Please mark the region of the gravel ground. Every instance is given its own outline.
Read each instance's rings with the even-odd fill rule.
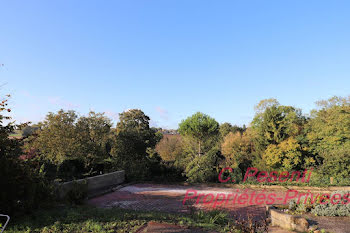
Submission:
[[[305,214],[307,215],[303,215],[311,224],[318,225],[319,229],[324,229],[328,232],[335,233],[350,233],[350,217],[332,217],[318,216],[314,216],[310,214]]]

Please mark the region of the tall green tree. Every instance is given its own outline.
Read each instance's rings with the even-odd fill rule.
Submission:
[[[265,108],[263,112],[257,112],[252,122],[252,127],[256,132],[256,138],[260,148],[264,149],[270,144],[278,144],[286,139],[291,136],[297,136],[302,132],[304,124],[306,123],[306,118],[302,114],[300,109],[297,109],[291,106],[285,106],[275,103]]]
[[[295,163],[300,166],[301,157],[305,155],[304,145],[305,141],[305,134],[304,129],[307,119],[302,114],[300,109],[289,106],[280,105],[276,99],[268,99],[266,100],[262,100],[256,107],[256,114],[251,124],[255,151],[254,165],[262,169],[275,168],[279,166],[294,167]],[[293,159],[286,159],[286,157],[293,155]],[[293,146],[288,147],[288,145],[294,145],[297,150],[294,150]],[[276,152],[280,152],[278,158],[276,158]],[[295,138],[291,141],[287,139],[291,137]]]
[[[200,112],[198,112],[193,115],[182,121],[179,125],[179,133],[185,137],[189,137],[193,139],[197,142],[198,146],[198,155],[201,155],[201,145],[205,142],[212,139],[217,139],[219,132],[219,123],[213,118],[207,115]]]
[[[132,178],[145,178],[149,175],[151,163],[149,153],[154,149],[156,145],[162,138],[162,134],[155,129],[150,127],[149,122],[150,118],[138,109],[132,109],[119,114],[120,121],[117,123],[116,132],[116,141],[115,146],[113,149],[113,154],[118,164],[118,166],[126,170],[127,174]]]
[[[87,116],[83,116],[78,119],[76,125],[77,138],[82,148],[85,152],[85,160],[86,166],[91,172],[95,169],[97,169],[96,165],[103,164],[104,160],[109,159],[112,145],[111,130],[112,125],[112,121],[102,113],[96,113],[91,111]]]
[[[308,129],[307,138],[309,141],[310,146],[310,150],[315,154],[323,154],[325,155],[333,150],[337,150],[339,148],[345,147],[350,149],[350,96],[346,98],[344,97],[339,97],[335,96],[327,100],[316,102],[320,108],[317,110],[313,110],[311,114],[311,118],[308,125]]]
[[[38,150],[42,160],[48,160],[52,163],[58,166],[68,166],[67,169],[71,170],[80,163],[88,172],[92,173],[96,167],[95,165],[108,158],[111,146],[110,131],[112,124],[110,119],[100,113],[90,112],[88,116],[79,117],[75,111],[67,111],[61,110],[56,113],[49,113],[46,117],[44,121],[38,124],[39,129],[34,132],[36,133],[29,137],[29,143],[25,146],[29,149],[34,148]],[[76,161],[71,163],[72,168],[67,162],[68,160]],[[102,168],[97,168],[101,170]]]
[[[203,154],[205,155],[195,157],[195,158],[188,162],[185,171],[187,177],[187,181],[192,182],[213,182],[217,181],[217,178],[220,171],[220,167],[223,163],[224,159],[220,151],[217,147],[213,147],[207,152]]]
[[[39,150],[42,158],[50,160],[52,163],[57,164],[62,163],[66,159],[71,158],[69,159],[83,157],[85,151],[82,150],[82,146],[79,141],[75,125],[78,117],[75,111],[69,111],[59,110],[56,114],[52,112],[48,113],[44,121],[38,124],[39,128],[36,135],[30,138],[30,143],[26,147],[31,147]]]

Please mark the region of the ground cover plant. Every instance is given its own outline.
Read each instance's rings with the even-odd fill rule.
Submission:
[[[321,195],[317,196],[313,198],[309,197],[303,197],[298,201],[297,199],[293,200],[289,203],[289,210],[293,213],[311,213],[317,216],[350,216],[350,202],[348,199],[350,196],[350,191],[335,191],[330,194],[328,200],[322,200]],[[337,200],[332,199],[331,197],[335,197]],[[321,203],[324,202],[325,204]]]
[[[232,220],[229,218],[227,213],[221,211],[197,212],[190,214],[176,214],[156,212],[136,211],[117,208],[106,209],[102,209],[86,206],[77,206],[73,207],[61,206],[59,208],[37,211],[31,215],[17,219],[8,226],[7,232],[92,232],[134,232],[149,221],[153,221],[171,223],[193,227],[199,227],[205,230],[212,230],[226,232],[230,229],[236,232],[243,232],[234,228]]]

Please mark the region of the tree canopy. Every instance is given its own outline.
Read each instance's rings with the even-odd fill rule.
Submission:
[[[196,140],[198,144],[198,153],[200,156],[201,152],[201,143],[202,143],[218,135],[219,131],[219,123],[213,118],[207,115],[200,112],[198,112],[193,115],[182,121],[179,125],[179,130],[180,134],[186,137],[190,137]]]

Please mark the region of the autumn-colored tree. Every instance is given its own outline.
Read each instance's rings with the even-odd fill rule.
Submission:
[[[279,169],[291,171],[292,170],[296,170],[314,165],[315,161],[312,157],[305,157],[304,154],[303,149],[296,139],[293,137],[289,137],[289,138],[276,145],[277,144],[270,144],[265,151],[263,155],[263,158],[268,166],[273,169]]]
[[[164,161],[175,161],[175,160],[180,158],[183,154],[183,147],[182,140],[180,135],[164,135],[164,136],[160,142],[156,145],[156,150],[157,152]]]
[[[223,143],[221,145],[221,150],[226,160],[226,165],[233,168],[239,168],[243,173],[251,165],[253,158],[252,151],[253,153],[253,144],[251,136],[246,132],[242,134],[239,132],[234,133],[230,132],[224,139]]]

